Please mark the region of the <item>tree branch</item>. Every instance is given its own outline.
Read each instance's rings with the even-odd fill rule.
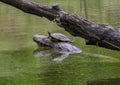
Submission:
[[[67,31],[74,36],[78,36],[83,38],[86,39],[87,39],[86,44],[87,45],[98,45],[98,46],[120,51],[120,30],[113,27],[109,25],[101,24],[97,24],[82,18],[76,15],[69,14],[65,13],[62,9],[61,10],[57,4],[52,6],[53,7],[43,6],[33,2],[31,2],[28,0],[0,0],[0,1],[15,7],[27,13],[33,14],[38,16],[47,18],[48,20],[52,21],[52,20],[56,22],[58,26],[62,27]]]

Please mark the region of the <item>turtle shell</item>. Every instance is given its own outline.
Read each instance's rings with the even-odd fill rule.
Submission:
[[[68,42],[72,42],[72,40],[71,40],[66,36],[60,33],[52,33],[54,34],[50,34],[51,40],[53,41],[57,41]]]

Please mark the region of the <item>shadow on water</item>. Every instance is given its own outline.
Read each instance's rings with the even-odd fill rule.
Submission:
[[[42,47],[42,48],[35,49],[33,52],[33,55],[36,57],[46,57],[51,61],[58,62],[62,61],[68,57],[69,55],[70,57],[72,53],[73,55],[71,56],[77,56],[73,54],[78,54],[79,58],[81,56],[85,56],[83,57],[88,56],[85,58],[88,58],[82,61],[83,62],[95,62],[97,61],[94,60],[91,60],[91,59],[95,59],[98,60],[97,62],[114,62],[120,62],[120,60],[117,58],[116,58],[109,56],[102,55],[98,54],[88,53],[83,51],[83,53],[81,50],[81,53],[73,53],[57,51],[55,49],[51,48],[46,48]],[[89,61],[89,57],[90,59]]]
[[[63,60],[69,56],[69,53],[61,53],[57,52],[53,49],[52,48],[50,49],[38,49],[34,50],[33,54],[35,55],[33,56],[40,57],[42,56],[47,57],[52,61],[58,62]]]
[[[62,43],[62,45],[59,46],[59,50],[58,48],[56,49],[57,48],[52,48],[46,47],[48,48],[42,47],[41,47],[33,51],[33,55],[37,57],[38,57],[42,56],[47,57],[52,61],[58,62],[63,60],[69,56],[71,54],[78,54],[82,53],[82,50],[78,49],[78,48],[67,43]],[[64,47],[61,46],[63,45]],[[65,45],[66,44],[68,45]]]
[[[120,85],[120,78],[117,78],[113,79],[105,79],[101,80],[89,81],[88,80],[87,85]]]

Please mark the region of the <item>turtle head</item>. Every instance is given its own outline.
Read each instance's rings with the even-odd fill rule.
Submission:
[[[48,32],[48,38],[51,37],[51,34],[52,33]]]

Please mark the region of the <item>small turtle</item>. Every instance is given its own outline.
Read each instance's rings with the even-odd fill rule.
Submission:
[[[50,34],[52,33],[48,32],[49,36],[48,37],[51,41],[56,42],[75,42],[71,40],[66,36],[60,33],[56,33]]]

